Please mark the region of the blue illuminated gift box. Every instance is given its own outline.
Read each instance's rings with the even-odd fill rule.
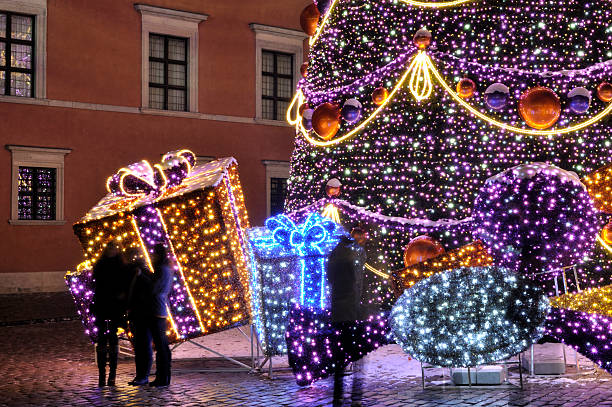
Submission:
[[[287,354],[285,336],[290,308],[293,303],[316,309],[325,309],[329,304],[329,291],[326,281],[325,271],[328,255],[346,232],[339,225],[315,212],[308,215],[304,221],[298,224],[285,215],[280,215],[267,219],[264,227],[249,229],[247,233],[250,244],[252,313],[255,327],[265,355],[269,356]]]

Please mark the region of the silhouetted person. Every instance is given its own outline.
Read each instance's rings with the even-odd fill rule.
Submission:
[[[99,380],[98,385],[101,387],[105,385],[111,386],[115,385],[118,351],[118,345],[117,328],[125,324],[126,300],[127,295],[126,288],[122,290],[121,277],[123,265],[119,247],[112,241],[106,247],[93,268],[93,275],[95,282],[95,289],[93,297],[92,312],[95,317],[95,322],[98,332],[98,338],[96,346],[97,362],[99,373]],[[109,365],[108,381],[106,381],[106,366],[107,360]]]
[[[128,384],[135,385],[147,385],[152,363],[152,352],[151,343],[155,344],[157,374],[155,380],[149,384],[156,387],[169,386],[171,377],[171,354],[166,333],[167,327],[167,303],[173,280],[173,273],[168,261],[168,252],[163,244],[155,244],[151,256],[151,263],[154,271],[151,275],[143,272],[138,276],[133,292],[133,306],[130,311],[136,363],[136,378]]]
[[[134,379],[128,383],[131,385],[144,385],[148,384],[148,377],[152,362],[151,336],[148,330],[148,321],[151,317],[152,313],[152,276],[150,271],[146,267],[139,253],[128,256],[130,262],[125,266],[132,277],[130,285],[128,300],[128,317],[130,325],[130,329],[135,356],[136,375]]]
[[[330,254],[327,266],[327,279],[331,289],[331,313],[333,327],[345,333],[355,322],[363,317],[361,307],[363,276],[363,267],[365,263],[366,257],[363,247],[367,239],[367,233],[361,228],[356,228],[351,231],[351,238],[344,236]],[[353,405],[359,405],[362,397],[362,360],[353,363],[354,373],[353,378],[352,399]],[[343,379],[344,373],[343,369],[336,369],[334,376],[334,405],[341,405],[343,400]]]

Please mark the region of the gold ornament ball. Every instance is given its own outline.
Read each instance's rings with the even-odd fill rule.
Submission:
[[[309,63],[307,62],[305,62],[301,65],[300,70],[301,76],[304,78],[306,78],[307,74],[308,66],[309,68]]]
[[[317,8],[314,3],[304,8],[300,16],[300,25],[302,29],[307,35],[312,36],[315,34],[320,16],[320,13]]]
[[[409,267],[415,264],[425,261],[443,254],[445,251],[443,247],[440,243],[428,236],[420,236],[411,240],[404,251],[404,262],[406,267]]]
[[[601,233],[601,237],[604,242],[609,245],[612,245],[612,221],[610,221],[603,229]]]
[[[312,125],[315,132],[324,140],[331,140],[338,130],[341,122],[340,108],[337,105],[329,103],[325,103],[318,106],[314,111],[312,118]]]
[[[416,33],[413,38],[413,42],[415,46],[422,50],[426,49],[430,45],[431,41],[431,34],[427,29],[423,28],[420,28]]]
[[[457,87],[457,93],[461,98],[466,99],[473,97],[476,89],[476,86],[475,82],[468,78],[463,78],[458,82]]]
[[[597,95],[600,100],[605,103],[612,101],[612,84],[607,82],[602,82],[597,88]]]
[[[539,86],[527,90],[521,96],[519,102],[519,113],[523,119],[530,127],[541,130],[546,129],[554,125],[560,117],[561,109],[561,105],[559,97],[549,88]]]
[[[380,88],[375,89],[373,93],[372,94],[372,99],[373,103],[379,106],[383,104],[388,97],[389,93],[387,89],[383,87],[378,87]]]

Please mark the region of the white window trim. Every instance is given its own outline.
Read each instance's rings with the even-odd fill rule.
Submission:
[[[282,122],[289,126],[283,119],[279,120],[262,119],[262,50],[268,50],[288,53],[294,55],[294,60],[293,75],[294,81],[291,88],[295,89],[301,76],[300,69],[303,62],[304,44],[304,40],[309,37],[303,32],[295,30],[251,23],[250,27],[255,32],[256,52],[255,76],[256,80],[256,112],[255,121],[262,123],[269,124]]]
[[[11,216],[9,223],[15,225],[61,225],[65,224],[64,211],[64,159],[67,154],[71,152],[71,149],[34,147],[10,145],[5,146],[12,153],[11,192]],[[18,189],[19,167],[24,166],[51,168],[56,168],[56,220],[26,220],[18,219]]]
[[[0,10],[26,14],[35,15],[35,63],[34,72],[35,78],[34,99],[46,99],[46,77],[47,55],[46,47],[47,29],[47,0],[0,0]],[[13,98],[16,96],[2,95],[0,99],[9,98]]]
[[[198,51],[199,33],[198,28],[200,22],[207,20],[207,15],[139,4],[134,4],[135,9],[142,15],[142,69],[141,73],[142,85],[141,111],[145,112],[158,110],[149,108],[149,37],[150,33],[188,38],[187,102],[189,112],[198,112],[198,63],[199,55]],[[163,110],[164,112],[177,113],[186,113]]]
[[[271,212],[271,178],[289,178],[290,170],[290,163],[287,161],[263,160],[262,162],[266,168],[266,217],[269,217]]]

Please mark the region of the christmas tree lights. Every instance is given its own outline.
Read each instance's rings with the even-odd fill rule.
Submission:
[[[338,178],[343,184],[341,199],[374,213],[403,219],[464,220],[472,216],[472,205],[485,180],[514,166],[534,162],[547,162],[583,177],[609,162],[608,152],[612,145],[608,129],[612,105],[599,97],[590,98],[577,109],[573,100],[578,95],[599,93],[598,89],[612,78],[612,32],[609,28],[612,11],[606,1],[539,0],[536,4],[516,0],[494,1],[423,2],[392,0],[337,0],[330,3],[311,42],[307,75],[299,83],[294,107],[307,103],[313,109],[326,102],[342,106],[348,100],[355,100],[362,105],[362,118],[353,123],[343,121],[336,136],[327,142],[302,128],[298,113],[287,114],[298,129],[288,190],[287,210],[294,211],[322,198],[322,187],[329,178]],[[543,130],[529,128],[519,113],[519,99],[525,92],[539,86],[552,90],[561,99],[561,111],[554,127]],[[402,247],[420,232],[420,226],[405,225],[403,235],[386,227],[371,228],[370,235],[380,245],[383,258],[379,270],[388,271],[401,268]],[[605,250],[596,249],[592,256],[580,266],[580,273],[595,284],[608,278],[611,267]],[[429,233],[449,251],[470,243],[472,239],[470,228],[454,227]],[[472,97],[464,100],[455,90],[456,84],[467,78],[476,85]],[[431,34],[430,45],[421,48],[414,45],[413,36],[424,26]],[[493,96],[484,94],[494,83],[508,89],[506,97],[491,106]],[[390,91],[382,109],[370,97],[381,86]]]

